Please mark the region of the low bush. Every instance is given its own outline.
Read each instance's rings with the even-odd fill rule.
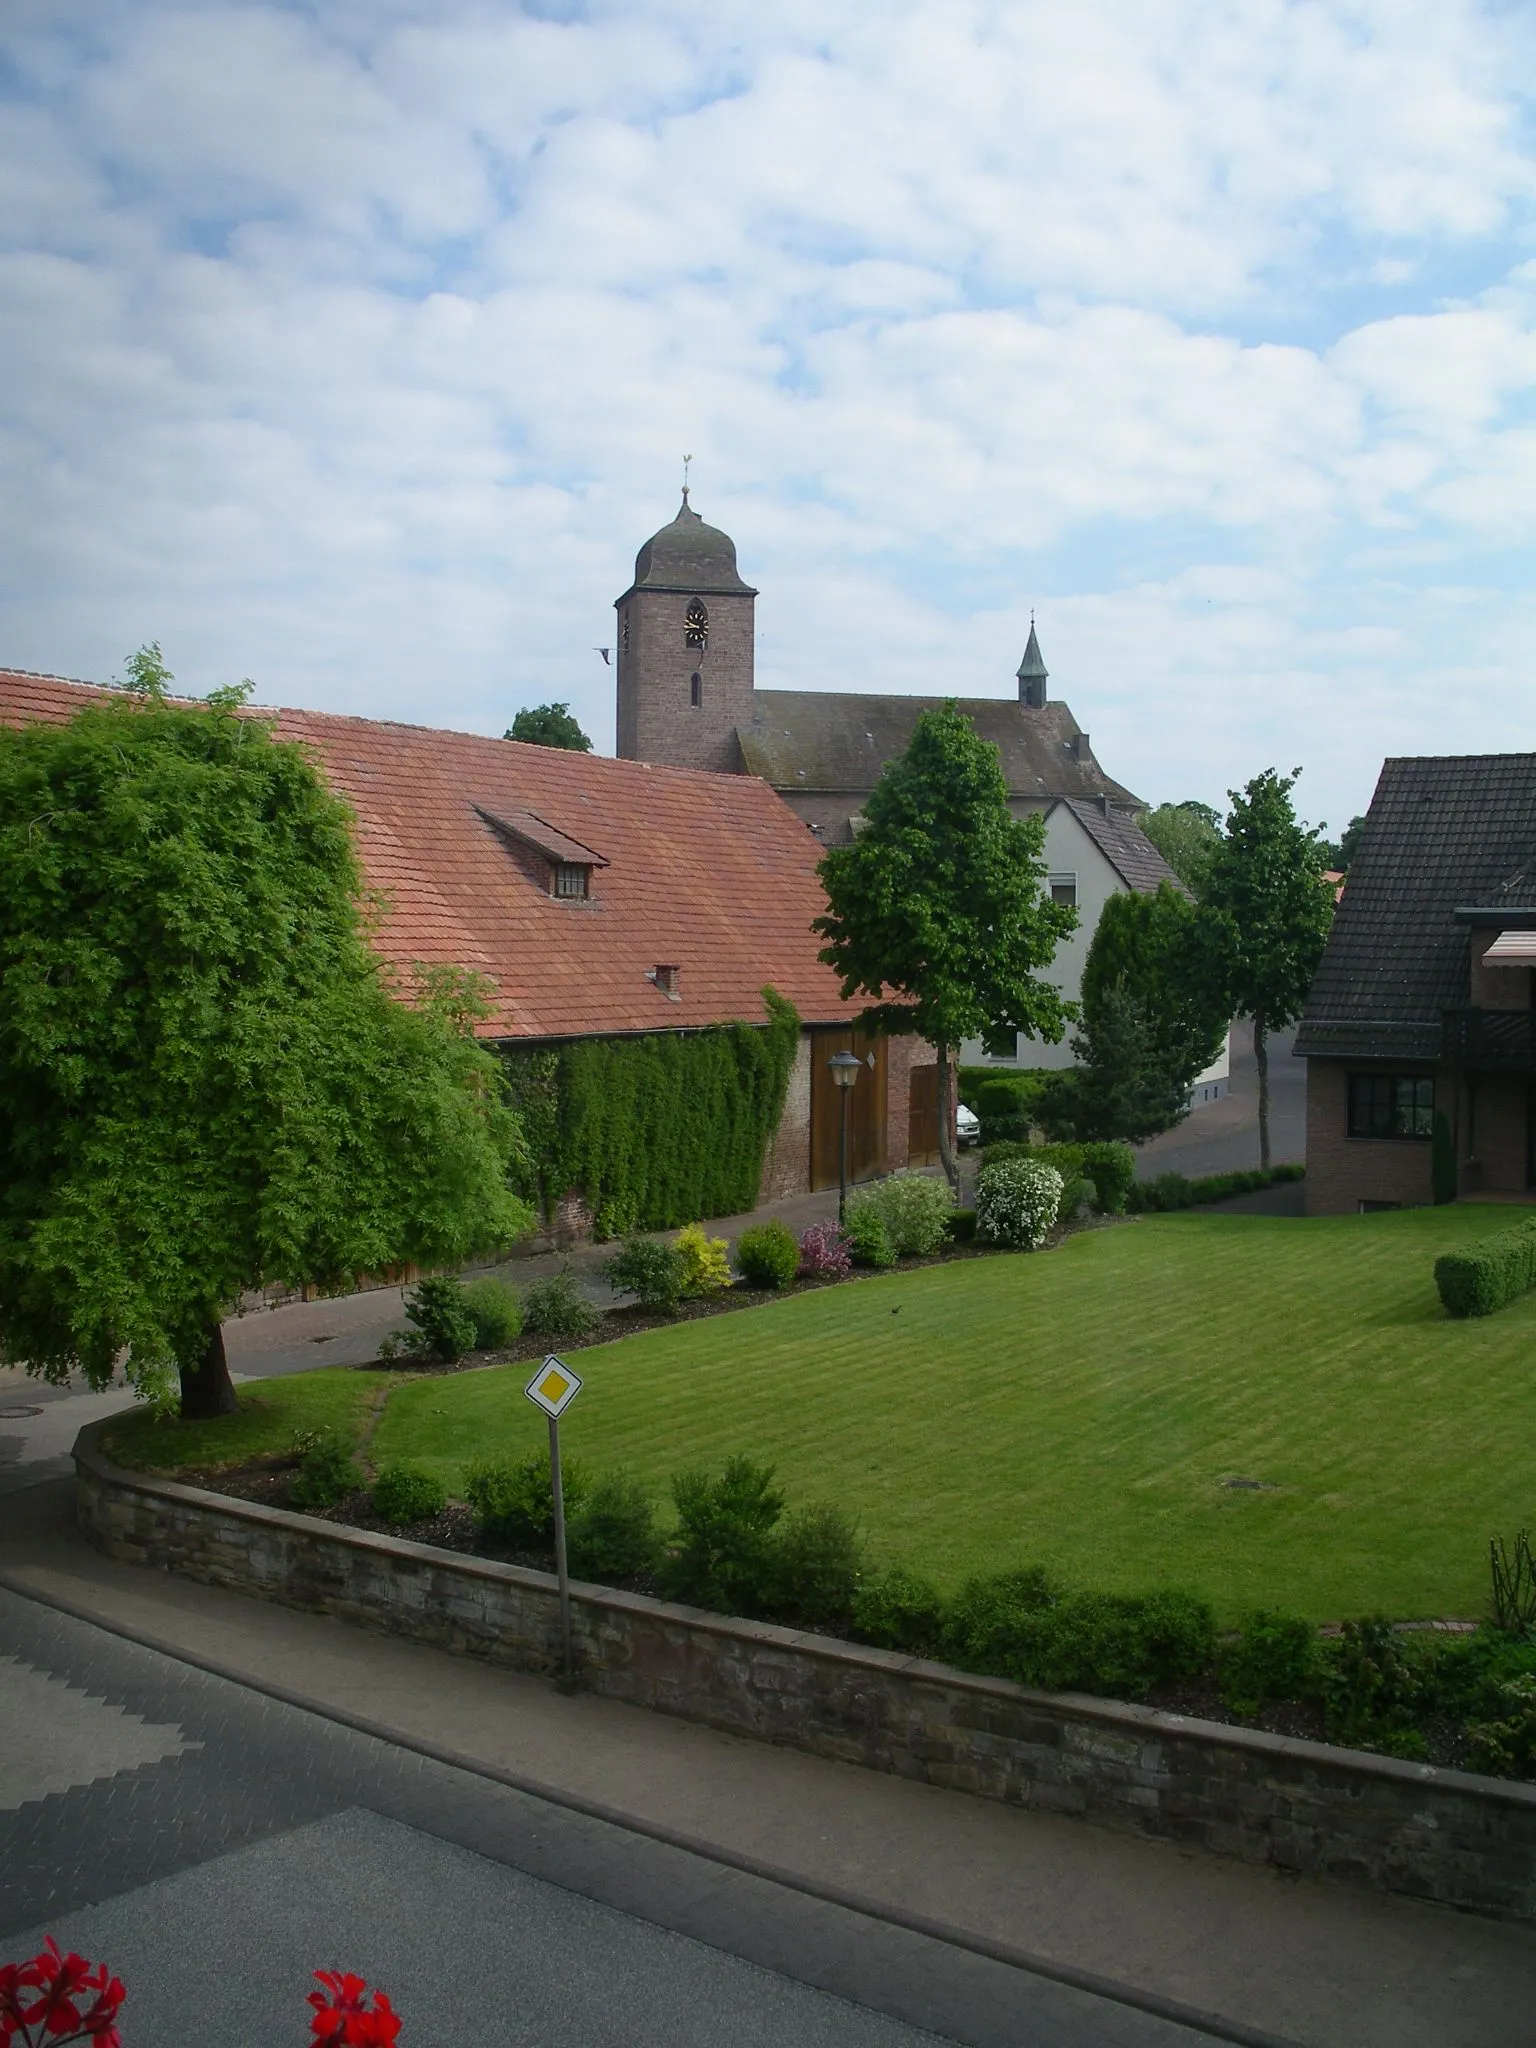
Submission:
[[[319,1510],[333,1506],[365,1485],[364,1475],[355,1460],[351,1445],[338,1436],[327,1435],[312,1443],[304,1452],[289,1490],[290,1503],[301,1511]]]
[[[590,1340],[602,1326],[602,1312],[579,1292],[574,1276],[567,1270],[556,1275],[530,1283],[523,1293],[523,1327],[525,1332],[546,1342],[561,1343],[580,1343]]]
[[[1210,1668],[1216,1639],[1210,1604],[1189,1594],[1167,1589],[1144,1596],[1055,1592],[1044,1573],[1028,1570],[970,1582],[955,1604],[946,1634],[955,1661],[968,1668],[1050,1690],[1074,1690],[1128,1699],[1142,1698],[1154,1685],[1197,1678]]]
[[[930,1256],[945,1244],[947,1222],[955,1206],[947,1181],[915,1170],[901,1170],[859,1191],[849,1207],[872,1211],[883,1223],[891,1243],[899,1258]]]
[[[977,1228],[977,1217],[974,1207],[959,1207],[951,1210],[946,1220],[946,1232],[952,1242],[960,1244],[970,1243],[975,1239]]]
[[[682,1294],[687,1299],[702,1298],[728,1288],[731,1280],[728,1243],[724,1238],[708,1238],[699,1222],[684,1227],[675,1241],[675,1249],[684,1262]]]
[[[775,1219],[749,1228],[743,1232],[736,1245],[736,1263],[743,1277],[751,1287],[764,1289],[780,1289],[790,1286],[798,1276],[801,1260],[801,1248],[792,1231],[781,1221]]]
[[[634,1295],[642,1309],[651,1314],[674,1314],[679,1307],[688,1273],[685,1256],[673,1245],[654,1237],[635,1236],[626,1240],[619,1251],[607,1260],[603,1274],[616,1291]]]
[[[1503,1682],[1498,1688],[1498,1716],[1487,1721],[1470,1723],[1467,1729],[1474,1768],[1495,1775],[1524,1779],[1536,1778],[1536,1675],[1525,1675]]]
[[[1125,1205],[1130,1213],[1175,1211],[1215,1203],[1271,1186],[1303,1179],[1305,1166],[1290,1163],[1268,1170],[1254,1169],[1192,1179],[1173,1172],[1145,1182],[1135,1182],[1129,1189]]]
[[[447,1488],[437,1475],[405,1463],[395,1462],[381,1468],[373,1484],[370,1497],[375,1512],[388,1524],[399,1526],[427,1521],[441,1513],[447,1502]]]
[[[404,1299],[405,1314],[413,1328],[403,1339],[407,1348],[440,1363],[451,1363],[476,1346],[476,1321],[466,1302],[461,1282],[450,1275],[427,1276]]]
[[[842,1507],[831,1504],[800,1509],[789,1514],[776,1532],[770,1560],[768,1594],[772,1611],[786,1621],[815,1629],[845,1628],[851,1619],[863,1569],[864,1543],[854,1517]]]
[[[625,1473],[610,1473],[597,1480],[568,1516],[568,1561],[573,1575],[602,1583],[641,1577],[655,1570],[661,1548],[656,1526],[654,1502],[648,1489],[637,1478]]]
[[[799,1247],[802,1274],[810,1278],[845,1279],[851,1270],[851,1242],[840,1225],[834,1222],[812,1225],[802,1234]]]
[[[1093,1141],[1082,1145],[1082,1173],[1093,1181],[1097,1190],[1096,1207],[1104,1214],[1120,1214],[1125,1212],[1130,1191],[1136,1182],[1136,1155],[1129,1145],[1110,1141]]]
[[[671,1484],[679,1524],[675,1541],[660,1568],[661,1585],[667,1596],[726,1613],[751,1614],[760,1612],[775,1590],[774,1532],[784,1509],[784,1495],[773,1487],[773,1470],[739,1454],[728,1460],[718,1477],[702,1470],[680,1473]]]
[[[1063,1220],[1094,1210],[1097,1203],[1098,1190],[1095,1183],[1083,1174],[1065,1182],[1057,1214]]]
[[[848,1245],[851,1262],[858,1266],[879,1269],[895,1266],[898,1257],[883,1219],[873,1208],[851,1201],[848,1205],[843,1230]]]
[[[1340,1636],[1322,1645],[1321,1686],[1328,1739],[1408,1757],[1424,1754],[1423,1737],[1411,1724],[1421,1703],[1421,1682],[1408,1647],[1385,1617],[1377,1616],[1344,1622]]]
[[[1043,1070],[1001,1070],[966,1068],[959,1073],[960,1095],[979,1118],[983,1143],[1011,1140],[1027,1142],[1047,1078]]]
[[[1313,1625],[1300,1617],[1264,1610],[1245,1616],[1237,1640],[1222,1645],[1219,1656],[1219,1678],[1223,1703],[1233,1711],[1254,1719],[1269,1700],[1304,1700],[1317,1691],[1320,1671],[1319,1639]]]
[[[1031,1159],[1017,1159],[989,1165],[978,1176],[976,1202],[978,1237],[986,1242],[1018,1248],[1037,1248],[1045,1239],[1058,1214],[1063,1188],[1062,1174],[1053,1167]]]
[[[1536,1221],[1528,1221],[1463,1245],[1435,1260],[1434,1279],[1446,1312],[1456,1318],[1493,1314],[1536,1287]]]
[[[554,1514],[550,1456],[546,1450],[532,1453],[520,1460],[488,1459],[472,1464],[465,1473],[464,1493],[483,1535],[496,1544],[518,1550],[548,1550],[554,1539]],[[574,1461],[562,1459],[562,1489],[568,1522],[575,1519],[588,1490],[583,1468]]]
[[[940,1654],[945,1632],[945,1603],[937,1587],[929,1579],[898,1564],[863,1578],[856,1588],[852,1604],[851,1624],[854,1635],[873,1646],[929,1657]]]
[[[475,1326],[474,1350],[504,1349],[515,1343],[522,1333],[523,1313],[518,1294],[514,1288],[488,1275],[463,1284],[462,1301]]]

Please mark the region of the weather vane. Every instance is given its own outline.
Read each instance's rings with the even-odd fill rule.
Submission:
[[[684,477],[683,482],[683,497],[687,500],[689,489],[689,469],[693,458],[691,454],[685,454],[683,458]]]

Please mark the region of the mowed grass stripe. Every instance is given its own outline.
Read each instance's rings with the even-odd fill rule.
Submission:
[[[1208,1592],[1225,1613],[1263,1602],[1326,1618],[1380,1608],[1398,1615],[1476,1614],[1484,1607],[1487,1535],[1536,1521],[1536,1298],[1481,1323],[1445,1319],[1431,1281],[1435,1254],[1525,1212],[1460,1205],[1447,1209],[1301,1221],[1232,1216],[1156,1217],[1076,1236],[1055,1252],[955,1263],[800,1296],[757,1310],[656,1331],[579,1354],[587,1386],[564,1426],[568,1452],[598,1469],[624,1464],[661,1486],[676,1470],[744,1450],[775,1464],[793,1501],[836,1500],[858,1513],[880,1554],[911,1560],[951,1585],[968,1572],[1042,1558],[1078,1583],[1128,1590],[1175,1582]],[[373,1441],[374,1457],[410,1456],[437,1467],[453,1486],[475,1456],[537,1446],[544,1424],[520,1391],[527,1367],[415,1383],[394,1394]],[[1259,1479],[1273,1491],[1228,1490],[1231,1477]]]

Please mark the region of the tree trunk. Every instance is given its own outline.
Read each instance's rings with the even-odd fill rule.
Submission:
[[[1258,1105],[1261,1169],[1268,1172],[1271,1161],[1269,1118],[1270,1099],[1265,1014],[1262,1007],[1255,1010],[1253,1020],[1254,1050],[1258,1081]]]
[[[937,1069],[937,1114],[940,1161],[952,1190],[958,1196],[959,1176],[955,1137],[955,1078],[947,1046],[936,1044]]]
[[[237,1402],[227,1363],[222,1327],[216,1323],[210,1332],[202,1355],[194,1367],[183,1365],[179,1368],[181,1396],[181,1419],[186,1420],[210,1419],[235,1412]]]

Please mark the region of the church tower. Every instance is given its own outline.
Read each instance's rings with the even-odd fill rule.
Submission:
[[[678,516],[649,539],[637,554],[633,584],[616,602],[617,754],[623,758],[723,772],[741,772],[742,762],[735,731],[753,722],[755,590],[738,575],[734,542],[691,510],[686,485]]]
[[[1041,709],[1046,705],[1048,673],[1041,654],[1032,612],[1029,636],[1025,652],[1016,675],[1019,687],[1019,703],[1025,708]]]

